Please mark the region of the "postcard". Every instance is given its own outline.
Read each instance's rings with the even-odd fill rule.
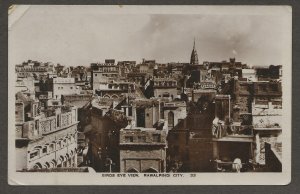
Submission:
[[[85,5],[12,5],[8,11],[9,17],[8,48],[9,57],[8,146],[8,183],[12,185],[285,185],[291,182],[291,139],[292,19],[292,10],[290,6],[191,6]]]

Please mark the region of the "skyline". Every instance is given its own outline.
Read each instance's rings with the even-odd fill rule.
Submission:
[[[158,63],[179,62],[189,62],[190,56],[193,46],[193,40],[196,39],[196,46],[200,64],[204,61],[212,61],[219,62],[233,57],[237,60],[252,66],[283,65],[289,63],[289,45],[285,43],[291,29],[287,29],[288,25],[289,13],[286,18],[281,14],[258,14],[252,15],[246,12],[242,14],[222,14],[212,13],[194,14],[163,14],[141,13],[137,14],[111,13],[101,13],[102,6],[31,6],[26,8],[18,6],[18,9],[25,9],[16,20],[9,23],[9,64],[19,64],[29,59],[44,62],[51,62],[69,66],[76,66],[80,65],[87,66],[94,62],[101,62],[111,58],[117,61],[132,60],[139,62],[143,59],[155,59]],[[11,19],[14,14],[10,14],[9,21]]]

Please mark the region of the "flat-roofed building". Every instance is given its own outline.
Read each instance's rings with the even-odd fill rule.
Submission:
[[[242,78],[244,78],[248,80],[246,81],[250,81],[254,82],[258,80],[257,79],[256,70],[254,69],[242,69]]]
[[[157,130],[154,128],[127,127],[126,127],[125,129],[121,129],[120,132],[119,146],[120,148],[120,172],[126,172],[131,173],[135,172],[154,173],[161,173],[166,172],[166,148],[167,144],[166,137],[166,131],[162,130]]]
[[[51,74],[55,71],[54,66],[53,64],[49,62],[45,63],[40,62],[31,60],[26,61],[28,62],[24,62],[21,64],[17,64],[15,67],[15,72],[18,78],[21,78],[32,77],[37,80],[39,80],[41,76],[47,76],[47,74]]]
[[[61,99],[62,95],[80,94],[78,93],[80,93],[79,88],[78,90],[75,84],[75,79],[73,78],[67,78],[57,77],[59,78],[55,78],[51,79],[52,83],[53,93],[53,98],[57,99]]]
[[[16,166],[17,171],[36,169],[63,167],[77,167],[77,127],[78,123],[77,118],[77,107],[63,107],[44,114],[39,114],[26,121],[18,119],[16,121],[16,157],[17,155]],[[26,110],[22,110],[24,115]],[[17,101],[16,104],[20,102]]]
[[[164,116],[163,118],[165,122],[165,126],[167,126],[168,130],[172,130],[172,128],[176,126],[180,121],[185,119],[187,115],[187,109],[186,102],[184,101],[173,101],[171,102],[165,102],[163,105],[163,110]]]
[[[119,74],[119,66],[114,63],[93,63],[91,64],[92,76],[92,85],[94,93],[95,93],[96,90],[99,89],[100,84],[105,83],[106,83],[109,81],[115,80],[118,78]]]
[[[167,98],[174,99],[176,98],[178,94],[177,89],[177,82],[175,79],[167,77],[163,77],[161,78],[155,78],[153,79],[154,85],[153,84],[154,96],[156,98]]]
[[[252,117],[255,136],[256,149],[255,162],[261,165],[265,165],[266,163],[265,156],[266,158],[266,151],[265,147],[266,143],[276,142],[278,138],[281,134],[283,129],[282,128],[282,121],[283,123],[282,114],[282,107],[281,103],[282,103],[280,99],[274,99],[271,101],[264,101],[254,100],[252,104]]]

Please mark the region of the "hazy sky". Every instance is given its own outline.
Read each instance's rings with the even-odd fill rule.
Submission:
[[[115,13],[103,14],[101,6],[34,6],[26,7],[18,6],[19,12],[15,11],[9,16],[9,58],[10,64],[17,64],[30,59],[45,62],[49,61],[66,65],[88,65],[92,62],[103,62],[107,58],[113,58],[117,60],[136,60],[140,62],[142,58],[153,59],[161,63],[170,62],[189,62],[194,36],[195,38],[199,61],[218,61],[227,60],[231,57],[235,57],[238,61],[252,65],[284,64],[288,62],[287,51],[290,46],[285,44],[290,36],[289,22],[289,17],[278,14],[251,14],[247,13],[243,14],[215,14],[213,8],[211,13],[195,14],[153,14],[146,13],[134,14]]]

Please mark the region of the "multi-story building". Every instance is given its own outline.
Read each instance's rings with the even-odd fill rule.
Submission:
[[[213,146],[211,130],[212,122],[214,118],[214,104],[210,101],[206,109],[201,112],[194,113],[192,114],[188,114],[186,118],[182,120],[179,120],[178,124],[175,127],[168,131],[168,148],[167,152],[168,164],[168,171],[189,172],[203,172],[212,171],[212,165],[211,160],[213,160]]]
[[[217,92],[216,87],[216,85],[214,81],[208,81],[208,80],[204,82],[196,83],[194,84],[194,88],[192,90],[192,99],[190,99],[194,102],[198,102],[200,100],[210,101],[215,98]]]
[[[163,118],[165,123],[164,125],[170,130],[177,125],[180,121],[185,119],[187,115],[186,102],[184,101],[173,101],[171,102],[165,102],[163,105]]]
[[[136,92],[137,88],[135,84],[130,82],[121,82],[113,81],[109,81],[105,83],[100,83],[98,84],[98,88],[94,90],[94,93],[101,97],[108,98],[115,98],[126,97],[124,96],[128,93],[131,95],[136,95]],[[141,92],[138,94],[142,94]]]
[[[63,167],[77,167],[77,107],[63,107],[52,110],[49,110],[42,113],[38,110],[38,107],[35,101],[19,97],[16,101],[16,153],[17,158],[16,163],[16,167],[17,171],[22,171],[24,170]],[[27,109],[28,104],[32,109]]]
[[[20,78],[16,80],[15,90],[16,92],[23,91],[31,91],[31,92],[35,91],[35,81],[33,77],[28,77],[24,78],[20,79]]]
[[[50,83],[52,84],[53,98],[57,99],[61,99],[62,95],[80,94],[80,90],[76,87],[75,83],[75,79],[73,78],[65,78],[57,77],[59,78],[55,78],[51,79]]]
[[[52,98],[60,100],[63,94],[64,95],[69,95],[76,94],[80,94],[81,89],[77,87],[75,83],[75,79],[73,78],[58,77],[54,78],[48,78],[44,80],[40,80],[36,87],[36,92],[41,92],[43,93],[50,92],[53,94]]]
[[[128,73],[132,72],[134,66],[136,66],[136,61],[118,61],[117,65],[119,70],[119,75],[122,77],[127,77]]]
[[[76,86],[82,87],[81,88],[86,90],[91,88],[91,74],[90,69],[91,68],[82,66],[78,66],[74,68],[68,73],[68,77],[73,78],[74,78]]]
[[[166,141],[162,139],[161,141],[159,135],[154,135],[154,140],[149,139],[145,140],[146,145],[139,145],[135,144],[134,148],[127,148],[131,150],[125,152],[123,149],[125,145],[120,138],[123,132],[119,129],[126,127],[126,131],[135,129],[144,130],[142,138],[153,138],[150,133],[160,134],[163,126],[163,122],[159,123],[159,111],[158,102],[154,100],[142,99],[133,99],[129,97],[119,99],[115,104],[115,99],[104,98],[101,100],[93,102],[93,105],[91,117],[92,123],[91,121],[92,129],[86,135],[89,140],[89,148],[91,151],[91,158],[92,166],[98,171],[103,171],[124,172],[124,164],[123,159],[127,160],[131,157],[130,161],[136,160],[138,162],[142,162],[145,166],[146,170],[154,169],[160,172],[164,172],[165,166],[165,155],[161,153],[166,151],[165,150]],[[137,168],[139,172],[142,172],[140,168],[136,166],[132,168]],[[161,137],[162,138],[166,138],[165,132]],[[107,103],[103,104],[103,100],[107,100]],[[147,167],[147,162],[152,165]],[[149,155],[149,151],[150,151],[154,153]],[[141,155],[134,158],[134,155]],[[153,140],[153,143],[148,142]],[[126,125],[130,126],[130,129]],[[144,151],[145,148],[148,151]],[[140,141],[145,141],[141,139]]]
[[[90,112],[86,112],[90,118],[90,122],[86,125],[84,129],[84,133],[88,141],[88,155],[89,165],[93,167],[96,171],[101,172],[106,172],[110,171],[117,172],[119,171],[119,151],[118,147],[119,137],[119,130],[127,126],[128,124],[127,118],[122,110],[116,110],[118,104],[123,101],[123,98],[118,99],[104,98],[99,97],[95,99],[91,102],[91,107]],[[108,166],[106,161],[110,161],[114,164],[112,166]]]
[[[54,73],[55,69],[53,64],[48,62],[49,63],[43,63],[36,61],[29,60],[26,62],[22,62],[24,63],[15,66],[15,71],[17,75],[17,77],[21,78],[32,77],[36,79],[37,80],[42,76],[47,76],[47,74],[49,74]]]
[[[148,77],[146,73],[138,72],[129,72],[127,75],[127,80],[130,82],[137,84],[139,86],[144,86],[144,85],[146,82],[147,77]]]
[[[65,68],[66,67],[60,64],[58,64],[53,68],[55,69],[55,73],[60,77],[63,75],[63,72]]]
[[[150,99],[137,99],[133,101],[132,108],[133,122],[136,122],[132,125],[136,127],[151,128],[160,120],[161,116],[161,107],[159,101]]]
[[[256,73],[256,70],[254,69],[242,69],[242,78],[248,79],[246,80],[249,81],[254,82],[258,80]]]
[[[92,85],[94,93],[95,93],[96,90],[99,89],[100,84],[105,83],[109,81],[117,79],[119,75],[119,67],[114,63],[108,63],[110,61],[107,61],[107,63],[94,63],[91,64],[92,76]]]
[[[186,64],[183,63],[169,63],[168,65],[169,73],[174,77],[183,75],[182,74],[184,65]]]
[[[164,78],[155,78],[153,79],[154,85],[153,83],[154,97],[157,98],[167,98],[174,99],[176,98],[178,94],[177,89],[177,81],[172,78],[166,77],[162,77]]]
[[[251,104],[253,100],[253,86],[254,86],[253,82],[236,80],[232,80],[228,83],[233,85],[233,92],[231,93],[232,99],[232,104],[231,108],[232,112],[232,117],[233,121],[238,122],[248,123],[249,126],[252,122],[251,118]]]
[[[78,109],[78,120],[79,122],[78,127],[78,131],[82,132],[85,126],[90,123],[90,113],[89,109],[91,105],[93,98],[92,94],[75,94],[71,95],[63,95],[61,99],[61,103],[64,105],[69,106],[76,106]]]
[[[282,104],[281,99],[274,99],[266,101],[262,101],[255,99],[252,104],[252,110],[253,124],[255,136],[256,149],[255,162],[261,165],[266,165],[265,158],[266,152],[265,147],[265,143],[276,142],[278,138],[282,132]]]
[[[126,172],[131,173],[135,172],[154,173],[159,173],[166,172],[166,148],[167,144],[166,139],[166,131],[162,130],[156,130],[155,128],[151,128],[133,127],[130,126],[120,130],[120,137],[119,141],[120,153],[120,172]]]
[[[231,108],[230,95],[217,95],[215,101],[215,119],[213,120],[212,131],[213,139],[212,137],[213,145],[213,156],[216,168],[215,170],[220,171],[240,171],[243,167],[242,171],[246,170],[247,166],[249,166],[250,161],[253,161],[254,155],[254,137],[253,130],[252,126],[242,125],[241,122],[233,122],[230,115],[232,111]],[[241,161],[241,168],[237,169],[233,169],[233,164],[235,164],[235,161]]]
[[[265,81],[281,79],[282,75],[282,66],[280,65],[274,66],[276,65],[271,65],[268,67],[254,67],[255,71],[256,69],[256,73],[258,80],[259,81]]]

